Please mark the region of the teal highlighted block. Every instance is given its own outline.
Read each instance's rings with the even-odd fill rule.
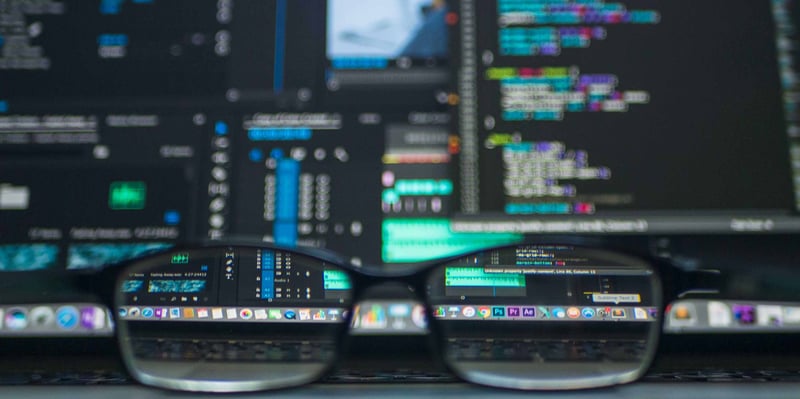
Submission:
[[[409,263],[445,257],[478,250],[521,242],[523,238],[521,234],[505,233],[467,233],[453,232],[448,219],[421,218],[417,219],[385,219],[382,226],[382,235],[383,239],[382,256],[383,261],[387,263]]]
[[[447,267],[445,270],[445,285],[448,287],[513,287],[517,288],[521,287],[525,288],[525,276],[521,274],[485,273],[482,267]]]
[[[395,185],[395,190],[399,196],[408,195],[421,196],[444,195],[451,195],[453,190],[453,185],[452,181],[445,179],[441,180],[425,179],[421,179],[419,180],[398,180]]]
[[[323,282],[325,290],[347,290],[351,288],[351,283],[350,279],[347,274],[343,271],[339,270],[324,270],[323,275]]]
[[[512,204],[506,204],[505,208],[505,212],[510,215],[520,215],[543,214],[571,214],[571,209],[570,204],[566,203],[514,203]]]
[[[412,180],[409,179],[405,180],[398,180],[393,188],[385,189],[382,194],[382,202],[392,205],[399,202],[402,196],[447,196],[452,194],[453,190],[453,184],[451,180],[445,179],[441,180],[427,179]]]

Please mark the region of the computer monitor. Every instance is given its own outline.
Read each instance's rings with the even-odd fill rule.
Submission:
[[[774,233],[800,233],[800,131],[797,124],[797,2],[736,0],[721,4],[694,1],[432,0],[189,0],[165,2],[150,0],[51,1],[9,3],[0,13],[0,195],[0,271],[72,270],[94,268],[191,240],[240,240],[328,248],[362,264],[404,264],[490,246],[519,242],[541,234],[634,235]]]

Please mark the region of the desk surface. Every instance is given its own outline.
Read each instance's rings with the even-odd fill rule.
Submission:
[[[626,399],[630,398],[661,399],[691,398],[720,399],[784,398],[793,399],[800,397],[800,383],[639,383],[607,389],[567,392],[524,392],[500,390],[459,383],[447,384],[316,384],[301,388],[241,395],[183,394],[138,386],[57,386],[34,386],[0,387],[0,398],[57,399],[63,398],[102,399],[112,397],[116,399],[158,399],[172,397],[221,399],[229,397],[238,399],[262,397],[275,398],[351,398],[357,397],[390,399],[411,397],[416,398],[521,398],[544,397],[551,399]]]

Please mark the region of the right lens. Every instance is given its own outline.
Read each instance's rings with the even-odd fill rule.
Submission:
[[[660,282],[650,265],[640,260],[612,252],[563,246],[525,245],[481,252],[447,263],[432,271],[428,279],[429,298],[436,330],[442,337],[445,360],[454,371],[466,380],[492,386],[521,389],[546,390],[592,388],[634,381],[644,373],[654,354],[660,325],[657,312],[661,303]]]
[[[146,384],[179,390],[221,392],[251,391],[301,385],[319,378],[335,360],[339,336],[345,329],[345,311],[350,307],[350,279],[344,270],[319,259],[284,250],[236,247],[213,249],[196,249],[170,253],[141,261],[124,270],[117,286],[118,332],[123,356],[132,375]]]

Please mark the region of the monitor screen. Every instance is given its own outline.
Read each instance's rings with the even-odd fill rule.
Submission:
[[[245,240],[327,248],[358,263],[399,265],[490,246],[519,242],[538,234],[718,234],[800,232],[800,131],[797,125],[797,4],[788,0],[733,0],[725,2],[609,0],[370,0],[116,0],[4,2],[0,10],[0,271],[71,270],[94,268],[191,240]]]

